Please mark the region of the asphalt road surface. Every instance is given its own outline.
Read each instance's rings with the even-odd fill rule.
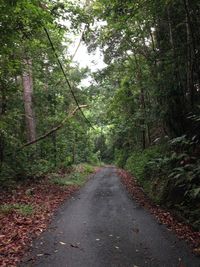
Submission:
[[[120,182],[120,179],[114,168],[103,168],[99,173],[98,173],[77,193],[59,209],[47,231],[42,234],[34,243],[31,252],[25,257],[23,263],[19,266],[50,267],[153,267],[200,267],[200,259],[194,256],[184,242],[177,239],[165,226],[158,224],[154,217],[132,200]]]

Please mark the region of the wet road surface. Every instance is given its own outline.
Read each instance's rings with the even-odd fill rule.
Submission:
[[[24,262],[19,266],[50,267],[200,267],[200,259],[194,256],[184,242],[179,240],[164,226],[157,223],[153,216],[146,211],[130,198],[120,181],[120,179],[114,168],[103,168],[77,193],[59,209],[47,231],[42,234],[34,243],[31,252],[24,258]]]

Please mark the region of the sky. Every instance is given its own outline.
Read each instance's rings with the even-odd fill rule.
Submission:
[[[103,56],[99,48],[97,48],[95,52],[89,53],[88,54],[87,47],[82,41],[73,59],[73,61],[76,65],[77,62],[81,68],[87,67],[93,72],[103,69],[106,65],[103,61]],[[69,48],[69,54],[72,55],[73,55],[77,48],[80,40],[80,36],[76,36],[78,37],[74,37],[74,41]],[[81,86],[89,86],[91,81],[92,81],[91,77],[89,77],[81,81]]]
[[[101,53],[99,48],[93,53],[89,54],[86,46],[82,41],[81,44],[73,60],[74,62],[78,62],[81,68],[82,67],[89,67],[92,71],[93,72],[99,69],[101,69],[105,67],[106,66],[104,62],[103,61],[103,56]],[[69,50],[70,54],[73,55],[78,45],[80,36],[78,39],[77,37]]]

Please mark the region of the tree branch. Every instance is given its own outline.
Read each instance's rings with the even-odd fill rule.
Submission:
[[[62,128],[66,121],[75,115],[77,111],[81,109],[81,108],[85,108],[88,106],[86,105],[79,105],[81,106],[77,107],[70,113],[69,114],[59,125],[53,128],[47,132],[36,139],[30,142],[28,142],[23,145],[19,148],[20,150],[23,149],[23,148],[36,143],[44,139],[61,128]]]

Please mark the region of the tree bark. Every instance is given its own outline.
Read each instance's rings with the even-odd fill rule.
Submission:
[[[77,135],[75,132],[74,137],[73,143],[72,156],[72,163],[75,164],[76,154],[76,143]]]
[[[137,69],[137,78],[140,88],[140,101],[142,116],[143,118],[141,119],[142,131],[142,145],[143,151],[146,147],[146,129],[145,129],[147,125],[146,122],[146,109],[145,98],[145,94],[142,82],[142,73],[141,68],[138,62],[136,55],[134,55],[136,65]]]
[[[187,43],[187,87],[190,94],[190,99],[191,107],[195,106],[194,105],[195,94],[194,79],[193,75],[195,74],[193,73],[194,69],[195,53],[196,49],[195,38],[194,36],[190,13],[189,4],[188,0],[183,0],[186,16],[186,25]]]
[[[173,55],[174,69],[174,78],[176,82],[177,80],[182,89],[183,90],[184,86],[182,83],[182,81],[180,71],[179,65],[177,59],[177,55],[175,47],[174,39],[173,34],[172,20],[171,17],[170,8],[168,5],[167,10],[168,21],[169,33],[169,43],[170,43]],[[183,95],[185,96],[185,92],[183,91]]]
[[[188,91],[190,94],[190,101],[192,108],[194,104],[194,94],[192,78],[193,74],[192,73],[192,56],[190,42],[190,32],[188,20],[187,15],[186,18],[186,25],[187,41],[187,87]]]
[[[2,118],[5,113],[6,111],[6,98],[5,91],[3,87],[4,86],[1,86],[1,90],[0,91],[1,91],[0,104],[0,115]],[[0,130],[0,167],[3,162],[4,160],[4,135]]]
[[[35,116],[33,106],[33,86],[32,67],[32,60],[24,57],[23,62],[22,80],[23,86],[23,97],[25,113],[25,117],[27,132],[27,141],[30,142],[36,139],[36,127]]]

